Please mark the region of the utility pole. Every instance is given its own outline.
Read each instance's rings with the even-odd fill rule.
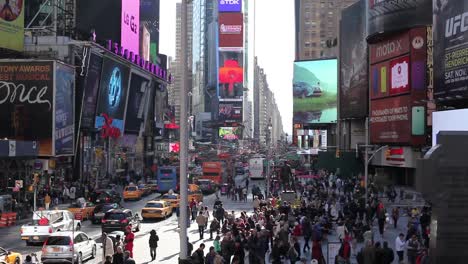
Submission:
[[[369,161],[368,156],[369,136],[369,121],[368,117],[366,117],[365,124],[365,139],[366,143],[364,157],[364,163],[365,161],[364,167],[365,165],[364,172],[364,177],[365,197],[365,202],[367,207],[368,199],[368,169]]]
[[[188,160],[188,123],[187,102],[188,97],[187,93],[188,87],[187,88],[188,80],[187,75],[188,75],[187,52],[187,37],[188,33],[187,22],[187,12],[188,0],[182,0],[181,9],[181,56],[180,60],[182,71],[182,86],[180,90],[180,157],[180,206],[179,208],[180,212],[179,223],[180,229],[179,233],[180,237],[180,250],[179,259],[182,264],[187,260],[187,226],[188,214],[187,210],[188,202],[187,164]]]

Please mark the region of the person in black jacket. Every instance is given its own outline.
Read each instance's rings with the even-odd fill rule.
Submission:
[[[383,247],[382,251],[383,255],[382,260],[382,264],[389,264],[393,263],[394,258],[394,254],[393,250],[388,247],[388,242],[386,241],[384,242],[383,243]]]
[[[124,264],[124,257],[123,250],[121,246],[117,246],[116,248],[116,252],[114,253],[113,258],[112,264]]]
[[[159,237],[158,236],[155,230],[151,230],[150,233],[149,243],[151,258],[153,262],[156,258],[156,250],[158,246]]]
[[[204,252],[205,244],[203,243],[201,243],[199,247],[192,255],[192,259],[194,264],[204,264],[205,262],[205,257]]]

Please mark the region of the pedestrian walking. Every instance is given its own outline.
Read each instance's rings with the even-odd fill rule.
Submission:
[[[193,244],[189,242],[189,238],[187,236],[187,252],[188,254],[186,255],[191,256],[192,254],[193,248]]]
[[[107,256],[113,256],[114,254],[114,245],[112,239],[104,232],[103,234],[102,232],[102,236],[103,254],[103,262],[105,262]]]
[[[150,252],[152,261],[156,260],[156,250],[158,246],[159,237],[158,236],[155,230],[154,229],[150,231],[150,235],[149,242]]]
[[[116,251],[113,256],[113,259],[112,264],[124,264],[124,257],[123,248],[120,246],[119,245],[116,249]]]
[[[190,206],[191,214],[192,217],[191,218],[192,221],[196,221],[195,220],[198,214],[196,213],[198,213],[197,208],[197,203],[193,197],[192,199],[189,206]]]
[[[198,225],[199,234],[200,236],[200,240],[202,240],[204,235],[204,230],[207,223],[207,221],[204,215],[203,216],[203,212],[200,212],[198,216],[196,218],[196,222]]]
[[[210,225],[210,240],[214,239],[213,238],[213,232],[216,232],[217,235],[219,235],[220,228],[220,224],[218,220],[215,218],[214,217]]]
[[[362,250],[363,264],[375,264],[376,254],[375,249],[372,244],[372,241],[368,240],[366,241],[366,245]]]
[[[204,252],[205,244],[203,243],[201,243],[198,249],[194,252],[193,251],[192,258],[193,264],[204,264],[205,262],[205,257]]]
[[[209,251],[205,257],[205,264],[214,264],[215,258],[217,254],[216,255],[215,248],[213,246],[209,248]]]
[[[398,263],[402,263],[404,259],[404,253],[406,245],[406,243],[404,239],[405,237],[403,233],[400,233],[398,237],[396,237],[395,242],[395,250],[397,254],[398,258]]]
[[[388,242],[386,241],[383,242],[382,255],[382,264],[390,264],[393,262],[394,258],[394,254],[393,250],[388,247]]]
[[[44,196],[45,209],[48,210],[49,210],[51,202],[51,200],[52,200],[50,195],[48,194],[50,193],[46,193],[45,198]]]
[[[394,207],[392,210],[392,214],[393,224],[395,229],[397,228],[397,224],[399,219],[400,213],[400,207]]]
[[[203,214],[206,220],[206,224],[204,228],[205,231],[208,226],[210,215],[208,208],[208,207],[205,206],[203,212]]]
[[[418,240],[416,235],[412,235],[411,239],[407,242],[407,250],[408,260],[409,264],[416,264],[416,259],[418,255],[418,252],[420,248],[420,244]]]
[[[221,236],[217,235],[213,243],[214,249],[215,247],[215,252],[218,253],[222,252],[221,251],[221,248],[220,237]]]
[[[104,264],[112,264],[112,256],[107,256],[106,255]]]
[[[62,201],[63,199],[63,203],[67,203],[69,201],[70,193],[69,189],[65,184],[62,195],[63,196]]]
[[[130,257],[133,257],[133,251],[134,239],[134,235],[132,231],[130,226],[129,225],[126,229],[125,234],[124,245],[125,243],[125,254],[127,251],[130,252]]]
[[[124,264],[136,264],[135,260],[132,257],[132,252],[131,252],[127,250],[126,250],[124,254]]]

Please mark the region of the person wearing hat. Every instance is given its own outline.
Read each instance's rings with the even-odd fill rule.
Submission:
[[[131,226],[128,226],[126,229],[125,233],[125,237],[124,241],[125,245],[125,250],[130,252],[130,257],[133,257],[133,249],[134,237],[135,237],[131,229]]]
[[[114,252],[114,245],[112,239],[106,234],[108,233],[103,232],[102,235],[102,239],[103,257],[103,264],[106,260],[106,257],[109,256],[113,256]]]

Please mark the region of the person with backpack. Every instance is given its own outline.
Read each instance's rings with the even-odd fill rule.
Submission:
[[[153,262],[156,258],[156,250],[158,246],[159,237],[158,236],[155,230],[151,230],[150,233],[149,243],[151,258]]]

